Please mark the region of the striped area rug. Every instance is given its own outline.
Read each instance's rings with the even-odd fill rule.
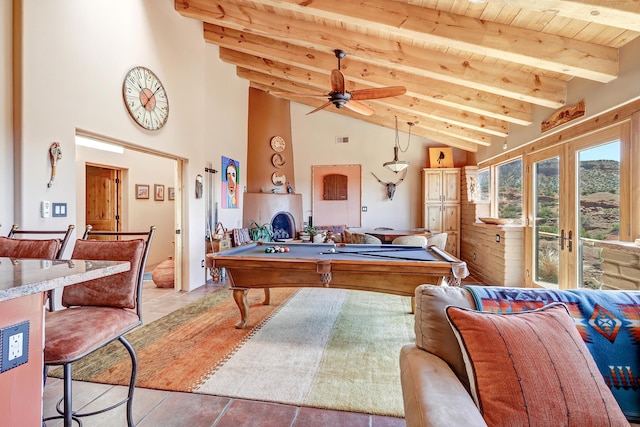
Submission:
[[[296,405],[404,417],[398,358],[401,346],[415,341],[414,322],[409,298],[361,291],[307,288],[298,290],[281,288],[272,290],[272,306],[261,306],[262,292],[251,291],[250,330],[238,331],[233,326],[238,319],[238,311],[228,291],[212,294],[193,304],[182,309],[188,313],[167,316],[131,333],[139,335],[132,340],[140,359],[140,373],[137,385],[141,387],[208,394]],[[86,367],[74,368],[74,377],[91,381],[122,384],[126,382],[128,364],[125,352],[118,356],[110,350]],[[188,316],[192,320],[183,322]]]

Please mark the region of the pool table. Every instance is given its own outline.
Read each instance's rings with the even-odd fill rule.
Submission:
[[[258,288],[265,290],[265,304],[269,304],[269,289],[279,287],[331,287],[379,292],[413,297],[416,287],[422,284],[440,284],[444,283],[459,284],[460,280],[468,275],[466,263],[435,247],[424,248],[415,246],[387,245],[369,245],[294,243],[254,243],[207,255],[207,268],[225,268],[228,276],[235,301],[242,317],[236,328],[246,328],[249,312],[247,293],[249,289]],[[266,253],[266,249],[277,245],[289,248],[287,253]]]

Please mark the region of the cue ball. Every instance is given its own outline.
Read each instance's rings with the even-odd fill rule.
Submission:
[[[335,248],[330,248],[329,251],[329,253],[334,253],[336,252]]]

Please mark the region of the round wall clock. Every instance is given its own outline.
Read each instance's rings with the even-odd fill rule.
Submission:
[[[159,129],[166,123],[169,112],[169,105],[167,95],[163,85],[155,74],[147,68],[139,66],[130,70],[125,77],[122,88],[124,102],[131,117],[142,127],[149,130],[155,130]]]
[[[286,180],[284,173],[277,171],[272,174],[272,183],[277,186],[281,186],[285,184]]]
[[[275,153],[272,157],[272,163],[276,168],[280,168],[285,165],[286,161],[286,160],[283,154],[279,153]]]
[[[271,139],[270,143],[273,150],[277,152],[282,152],[285,148],[286,144],[284,139],[279,136],[275,136]]]

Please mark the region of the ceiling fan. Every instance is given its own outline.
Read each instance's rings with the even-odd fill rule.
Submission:
[[[338,60],[338,68],[331,71],[331,91],[327,94],[318,95],[314,94],[298,94],[286,92],[274,92],[274,94],[285,95],[295,97],[317,98],[328,99],[328,101],[307,114],[308,115],[323,109],[332,104],[339,108],[345,107],[357,113],[369,116],[375,113],[375,110],[359,101],[363,100],[376,99],[397,96],[406,93],[406,88],[403,86],[395,86],[376,88],[354,90],[350,92],[345,90],[345,79],[343,74],[340,69],[340,60],[346,56],[346,52],[342,50],[337,49],[333,51]]]

